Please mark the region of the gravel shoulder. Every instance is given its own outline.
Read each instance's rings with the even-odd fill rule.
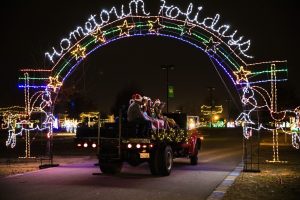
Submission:
[[[226,200],[258,200],[262,199],[267,200],[290,200],[299,199],[300,193],[300,151],[292,147],[290,141],[282,142],[279,145],[279,161],[288,161],[281,163],[271,163],[266,160],[273,160],[273,153],[272,149],[273,147],[272,143],[269,138],[265,138],[260,142],[259,157],[260,163],[259,168],[261,172],[257,173],[249,172],[242,172],[233,185],[229,189],[226,193],[223,199]],[[256,151],[254,151],[254,157],[257,156]],[[280,138],[280,141],[284,141],[284,138]],[[257,165],[253,167],[257,170]]]

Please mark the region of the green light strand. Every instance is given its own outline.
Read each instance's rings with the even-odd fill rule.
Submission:
[[[222,48],[223,52],[219,47],[218,50],[236,69],[237,71],[239,68],[239,66],[233,58],[234,61],[232,61],[232,57]],[[202,34],[197,31],[196,32],[191,34],[198,40],[196,41],[203,43],[208,42],[209,38]],[[113,27],[105,31],[103,31],[103,35],[105,36],[114,35],[115,33],[120,31],[120,29],[115,27]],[[178,27],[178,24],[168,23],[173,25],[175,26],[165,25],[164,25],[166,29],[173,30],[177,31],[181,33],[182,29]],[[137,22],[135,26],[135,28],[139,28],[137,29],[144,28],[149,28],[148,23],[144,22]],[[74,58],[72,55],[72,58],[64,64],[60,71],[56,74],[59,75],[60,75],[70,63]],[[84,42],[84,47],[87,48],[91,47],[89,46],[96,43],[94,37],[93,39],[85,43]],[[142,31],[144,30],[140,30],[138,31]],[[206,39],[204,38],[205,36],[206,38]]]
[[[266,74],[274,72],[288,72],[288,70],[286,69],[280,69],[278,70],[272,70],[274,71],[268,70],[255,72],[251,72],[251,74],[255,75]]]

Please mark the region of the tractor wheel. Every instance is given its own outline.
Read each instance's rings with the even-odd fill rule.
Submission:
[[[108,174],[115,174],[120,173],[120,172],[122,168],[123,163],[121,161],[117,160],[116,161],[114,160],[99,160],[99,164],[100,170],[103,172],[101,173]]]
[[[159,175],[159,168],[160,156],[159,152],[160,153],[159,149],[155,149],[150,155],[149,165],[150,169],[152,175]]]
[[[201,145],[197,142],[194,149],[194,153],[190,156],[190,161],[191,165],[197,165],[198,163],[198,159],[199,145]]]
[[[169,146],[165,146],[165,148],[162,148],[161,151],[161,157],[159,165],[160,171],[159,169],[159,174],[163,176],[167,176],[170,175],[173,165],[173,155],[172,148]]]

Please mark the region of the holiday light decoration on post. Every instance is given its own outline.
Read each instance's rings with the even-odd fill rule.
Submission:
[[[243,126],[243,131],[244,135],[247,139],[252,136],[252,131],[266,130],[272,132],[273,136],[273,160],[267,160],[267,162],[278,163],[284,163],[287,161],[280,161],[279,157],[278,140],[278,132],[279,130],[284,133],[288,133],[292,135],[292,144],[295,148],[299,148],[299,144],[300,142],[299,137],[297,141],[298,134],[292,133],[294,132],[289,132],[282,127],[277,125],[279,122],[284,120],[288,115],[298,116],[297,109],[293,110],[277,111],[277,93],[276,84],[277,80],[275,64],[271,64],[271,70],[267,72],[271,73],[271,95],[263,88],[259,86],[251,86],[248,80],[248,76],[252,74],[251,71],[245,71],[241,66],[240,70],[233,72],[237,77],[237,84],[242,85],[243,89],[243,93],[241,101],[246,108],[244,112],[241,113],[237,119],[237,122],[241,121]],[[270,116],[274,121],[274,126],[270,128],[264,124],[256,122],[252,119],[251,114],[256,111],[263,108],[269,111]],[[260,105],[256,99],[260,98],[263,99],[263,104]]]
[[[273,80],[271,83],[271,111],[272,113],[276,113],[277,111],[277,95],[276,78],[276,66],[277,65],[273,64],[271,66],[271,80]],[[273,160],[271,161],[267,160],[267,162],[272,162],[276,163],[277,162],[281,162],[279,158],[279,154],[278,139],[278,130],[276,129],[272,131],[273,141]],[[274,126],[277,127],[277,122],[278,121],[274,120]]]
[[[277,122],[285,118],[276,119],[276,113],[297,115],[295,110],[290,110],[278,112],[271,107],[277,103],[276,94],[270,91],[270,83],[278,83],[287,80],[286,61],[274,61],[249,64],[246,60],[248,61],[253,57],[247,54],[251,44],[251,40],[245,40],[243,36],[239,36],[238,32],[229,25],[225,24],[221,24],[220,15],[218,14],[208,17],[203,17],[202,13],[203,7],[199,6],[195,7],[191,2],[186,8],[182,9],[175,5],[171,5],[166,0],[160,0],[161,4],[158,13],[151,14],[146,7],[146,3],[142,0],[130,0],[128,5],[114,6],[109,9],[104,9],[97,13],[90,16],[83,26],[78,26],[64,38],[60,42],[58,46],[53,48],[45,54],[50,63],[49,69],[25,69],[21,71],[25,74],[28,74],[27,78],[20,78],[21,83],[18,88],[33,89],[39,90],[33,94],[25,93],[25,97],[31,97],[25,103],[29,109],[27,114],[30,116],[34,110],[41,110],[50,120],[53,116],[52,109],[58,89],[63,86],[64,82],[74,70],[82,61],[82,60],[102,47],[118,41],[124,38],[135,37],[155,36],[169,38],[188,44],[205,53],[227,77],[230,82],[234,84],[240,93],[242,103],[246,108],[239,116],[237,120],[243,124],[243,133],[246,138],[251,137],[253,131],[257,131],[261,129],[271,131],[278,130],[277,126],[270,128],[263,124],[257,122],[251,118],[251,114],[263,108],[269,111],[271,117]],[[293,141],[293,146],[299,148],[299,136],[292,133]],[[51,119],[45,128],[51,132]],[[271,64],[276,64],[276,68],[270,69]],[[257,101],[258,97],[263,100],[263,104]],[[43,72],[43,75],[38,76],[34,74]],[[51,98],[40,98],[45,95]],[[273,78],[269,79],[271,74],[273,74]]]
[[[53,126],[54,118],[51,109],[47,112],[47,108],[51,108],[52,102],[50,93],[47,89],[46,91],[41,91],[34,93],[29,99],[29,95],[26,95],[25,104],[26,106],[23,113],[14,113],[8,112],[7,114],[3,115],[5,128],[8,129],[8,134],[9,132],[8,138],[6,142],[6,146],[11,146],[9,147],[14,148],[16,144],[16,137],[22,135],[24,132],[25,136],[25,156],[20,158],[31,158],[30,145],[31,144],[30,139],[30,132],[35,131],[47,131],[47,137],[50,138],[53,132]],[[30,117],[35,114],[43,115],[44,120],[37,125],[35,121],[31,121]],[[27,90],[25,87],[25,94],[29,93],[28,89],[30,85],[27,85]]]

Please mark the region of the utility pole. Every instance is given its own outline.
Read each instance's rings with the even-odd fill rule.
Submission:
[[[169,91],[169,70],[173,70],[175,69],[174,65],[162,65],[161,68],[162,70],[166,70],[166,104],[167,114],[169,111],[168,107],[169,101],[169,93],[168,95]]]
[[[227,103],[227,124],[230,120],[230,105],[231,99],[227,99],[225,100]]]
[[[208,87],[208,89],[210,97],[210,107],[211,105],[210,109],[211,113],[210,111],[210,117],[211,123],[210,124],[210,128],[212,128],[213,118],[213,116],[212,116],[214,104],[213,99],[213,91],[216,89],[213,87]]]

